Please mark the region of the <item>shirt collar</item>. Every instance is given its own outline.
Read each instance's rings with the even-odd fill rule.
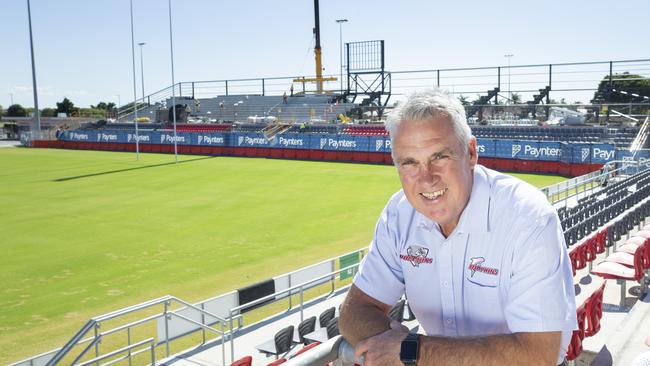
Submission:
[[[489,222],[490,188],[486,173],[484,169],[477,165],[474,170],[473,175],[473,184],[468,203],[462,213],[457,228],[454,230],[459,233],[463,232],[468,233],[482,233],[489,232]],[[420,213],[416,211],[418,227],[420,227],[430,231],[435,228],[439,229],[438,224]]]

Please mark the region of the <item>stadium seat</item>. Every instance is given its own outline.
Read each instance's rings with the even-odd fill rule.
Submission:
[[[289,326],[282,329],[275,334],[274,339],[266,342],[262,344],[255,347],[259,352],[263,353],[268,356],[273,355],[277,358],[281,355],[289,352],[292,346],[293,342],[293,338],[294,326]]]
[[[277,360],[266,365],[269,366],[274,366],[282,364],[286,362],[288,360],[285,358],[281,358]]]
[[[585,337],[590,337],[596,334],[600,329],[600,320],[602,317],[602,311],[604,290],[606,285],[606,281],[604,281],[602,285],[590,296],[585,307],[586,313],[586,318]]]
[[[237,360],[230,364],[230,366],[251,366],[252,364],[252,357],[250,356],[246,356],[242,358],[238,360]]]
[[[326,327],[330,320],[334,318],[335,314],[335,307],[331,307],[322,312],[319,316],[319,324],[321,328],[322,328]]]
[[[584,303],[578,307],[576,312],[577,314],[578,329],[573,331],[572,337],[566,354],[566,360],[570,361],[574,360],[581,354],[583,349],[582,342],[585,336],[585,330],[586,308]]]
[[[327,327],[327,338],[330,339],[340,334],[338,324],[338,317],[334,317],[328,322]]]
[[[304,320],[298,325],[298,329],[299,343],[306,345],[308,344],[307,340],[304,339],[304,335],[305,335],[314,331],[315,327],[316,318],[317,317],[313,316]]]
[[[643,279],[645,266],[650,261],[646,261],[646,245],[637,247],[633,257],[633,267],[630,267],[623,264],[611,261],[606,261],[599,263],[596,267],[592,269],[592,273],[605,279],[613,279],[617,280],[621,286],[621,295],[620,304],[622,308],[625,304],[626,286],[626,280],[640,281]],[[621,257],[621,254],[617,254],[617,257]]]
[[[299,355],[321,344],[320,342],[314,342],[307,345],[306,345],[296,352],[292,357],[298,356]]]

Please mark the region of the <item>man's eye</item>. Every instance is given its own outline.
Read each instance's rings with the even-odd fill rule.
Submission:
[[[414,163],[414,161],[408,160],[409,161],[404,161],[400,164],[403,166],[409,165],[413,165]]]
[[[439,160],[444,159],[449,157],[449,155],[441,154],[437,154],[433,156],[434,160]]]

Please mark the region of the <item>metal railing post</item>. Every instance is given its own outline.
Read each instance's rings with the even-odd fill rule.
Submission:
[[[300,319],[301,323],[304,319],[304,317],[303,308],[304,308],[303,303],[304,300],[303,295],[303,288],[301,285],[299,293],[300,301]]]
[[[151,365],[154,366],[155,366],[156,362],[155,349],[155,345],[153,342],[150,347],[151,351]]]
[[[205,328],[202,328],[202,343],[205,344],[206,342],[206,337]],[[202,324],[207,325],[204,312],[202,312],[201,315],[201,320]],[[205,310],[204,306],[206,305],[203,303],[201,303],[201,309],[204,310]]]
[[[289,309],[293,308],[292,307],[292,294],[290,290],[289,295]],[[291,274],[289,274],[288,279],[288,287],[291,288],[292,286],[292,280],[291,282],[292,277]]]
[[[166,351],[166,355],[168,358],[170,354],[169,339],[169,331],[168,318],[169,320],[168,308],[170,304],[168,300],[164,302],[164,315],[163,313],[165,324],[165,337]]]
[[[222,357],[222,364],[224,365],[226,364],[225,357],[225,336],[224,323],[222,322],[220,322],[221,326],[221,339]]]
[[[131,327],[128,327],[127,330],[127,340],[128,346],[132,345],[131,344]],[[128,353],[128,362],[129,366],[133,365],[132,364],[132,356],[131,349],[129,348]]]
[[[99,333],[100,323],[98,322],[99,323],[95,323],[94,330],[94,339],[96,339],[99,337]],[[99,357],[99,342],[96,342],[95,345],[95,356],[98,357]],[[99,366],[99,362],[97,360],[96,365]]]
[[[233,362],[234,362],[234,337],[233,318],[233,313],[231,309],[230,312],[229,320],[230,326],[230,335],[231,353],[231,357],[230,361]]]

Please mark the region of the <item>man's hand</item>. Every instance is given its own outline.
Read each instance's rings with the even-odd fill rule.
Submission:
[[[394,320],[390,322],[390,328],[384,332],[372,337],[366,339],[358,343],[355,348],[355,355],[358,357],[364,356],[364,366],[383,365],[402,365],[399,355],[401,347],[401,343],[406,337],[409,331],[405,326]]]

